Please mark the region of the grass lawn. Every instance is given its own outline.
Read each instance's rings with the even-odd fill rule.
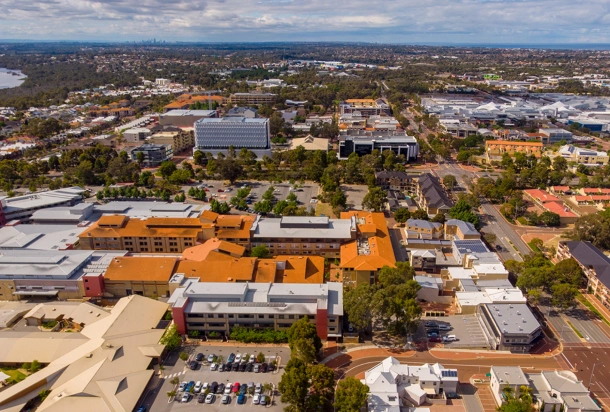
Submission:
[[[583,339],[584,337],[578,329],[576,329],[570,321],[566,321],[567,324],[569,325],[579,338]]]
[[[318,202],[316,205],[316,216],[320,216],[323,214],[326,216],[333,218],[335,217],[333,213],[332,208],[329,203],[324,203]]]
[[[7,382],[12,383],[16,383],[21,381],[25,379],[26,375],[16,369],[0,369],[0,371],[5,373],[11,377],[7,380]]]
[[[600,319],[605,323],[610,326],[610,321],[604,317],[602,313],[589,302],[583,295],[579,294],[578,293],[577,298],[579,301],[581,303],[597,316]]]
[[[532,242],[528,242],[529,247],[535,252],[540,253],[541,251],[535,243],[536,242],[530,241]]]

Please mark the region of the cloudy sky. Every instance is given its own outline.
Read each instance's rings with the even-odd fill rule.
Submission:
[[[151,38],[186,41],[356,41],[395,43],[490,43],[517,44],[610,43],[610,0],[313,0],[37,0],[0,0],[0,39],[71,40],[139,40]]]

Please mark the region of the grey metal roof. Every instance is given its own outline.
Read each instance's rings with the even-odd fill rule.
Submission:
[[[578,241],[566,241],[565,243],[569,250],[572,257],[582,265],[586,267],[592,267],[599,281],[607,287],[610,288],[610,258],[602,252],[590,242]]]
[[[504,385],[522,385],[529,386],[529,382],[526,377],[522,370],[520,366],[492,366],[491,368],[492,374],[495,374],[498,379],[501,386]]]
[[[491,316],[496,324],[497,328],[504,334],[531,334],[541,327],[536,319],[527,305],[522,303],[512,304],[487,303],[485,305]]]
[[[352,219],[329,219],[323,218],[326,222],[326,228],[321,227],[325,222],[319,218],[312,217],[294,218],[296,217],[285,218],[263,218],[257,217],[251,229],[254,238],[291,238],[340,239],[351,239]],[[310,226],[306,223],[311,220]]]
[[[408,219],[407,222],[407,226],[410,227],[416,227],[433,230],[442,227],[441,223],[426,221],[428,220],[416,219]]]
[[[476,229],[474,225],[471,223],[456,219],[450,219],[445,222],[445,225],[450,226],[455,226],[459,227],[461,232],[466,235],[478,235],[479,233]]]

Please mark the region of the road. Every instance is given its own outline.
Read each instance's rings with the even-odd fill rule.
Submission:
[[[392,246],[394,250],[395,257],[397,261],[408,261],[408,257],[406,251],[406,249],[402,246],[400,242],[403,238],[401,234],[401,229],[395,228],[397,229],[389,228],[390,237],[392,242]]]
[[[569,366],[574,368],[577,376],[582,381],[585,386],[589,388],[600,401],[605,404],[606,410],[610,405],[610,344],[590,344],[577,344],[565,345],[563,353],[565,357],[570,362]]]

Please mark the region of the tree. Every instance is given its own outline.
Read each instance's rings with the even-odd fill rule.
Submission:
[[[353,377],[348,377],[339,382],[337,386],[334,405],[337,412],[350,412],[359,411],[365,404],[368,397],[369,387]]]
[[[421,209],[418,209],[411,214],[411,218],[415,219],[428,220],[429,220],[429,218],[428,214],[425,210]]]
[[[444,224],[446,220],[446,217],[444,213],[440,212],[441,213],[437,213],[431,220],[431,222],[439,223]]]
[[[60,166],[58,157],[55,155],[51,155],[48,160],[48,164],[49,168],[54,170],[58,170]]]
[[[576,304],[575,298],[578,294],[578,289],[574,286],[570,284],[566,283],[562,283],[553,285],[551,289],[552,301],[553,306],[558,307],[562,309],[567,309],[575,306]]]
[[[560,216],[556,213],[548,211],[545,211],[540,214],[538,218],[541,222],[547,226],[552,227],[556,227],[560,226]]]
[[[413,280],[415,275],[415,271],[408,262],[396,262],[394,267],[384,266],[379,270],[377,278],[379,282],[382,286],[387,287],[393,285],[402,285],[409,281]]]
[[[186,361],[189,357],[188,353],[183,351],[184,352],[180,352],[179,357],[181,360]]]
[[[145,159],[144,153],[140,151],[139,150],[136,154],[136,160],[139,165],[142,165]]]
[[[243,171],[243,167],[240,165],[239,161],[232,157],[228,157],[223,159],[218,159],[216,162],[216,166],[217,172],[223,179],[228,180],[232,185],[240,177]]]
[[[369,284],[362,283],[355,288],[344,288],[344,309],[348,316],[351,324],[357,330],[364,330],[368,328],[372,321],[373,314],[371,304],[375,290]]]
[[[409,209],[405,208],[398,208],[394,213],[394,219],[399,223],[405,223],[411,216]]]
[[[270,200],[263,200],[261,201],[256,203],[253,208],[255,212],[266,214],[272,211],[273,207]]]
[[[251,256],[253,257],[262,258],[266,258],[270,256],[270,252],[268,248],[264,245],[260,245],[253,248],[252,248],[251,252]]]
[[[177,348],[181,345],[182,341],[181,337],[178,333],[175,325],[172,325],[165,333],[163,337],[161,338],[160,343],[166,346],[167,350],[170,351]]]
[[[372,187],[365,196],[362,202],[363,208],[371,210],[375,212],[379,212],[383,210],[387,201],[387,194],[384,190],[379,187]]]
[[[35,359],[34,359],[31,364],[29,369],[31,373],[34,373],[38,371],[41,367],[40,363]]]
[[[193,160],[196,165],[203,165],[203,160],[205,157],[205,156],[202,151],[198,150],[196,150],[193,154]]]
[[[291,358],[286,365],[284,373],[279,383],[278,388],[281,394],[281,402],[290,405],[284,410],[292,412],[305,412],[307,396],[309,392],[309,377],[307,371],[307,364],[298,358]]]
[[[451,175],[445,175],[442,180],[444,185],[447,189],[451,191],[455,186],[457,184],[457,180],[455,176]]]
[[[168,179],[177,169],[176,165],[173,162],[169,161],[165,161],[163,162],[162,162],[158,169],[163,178]]]
[[[318,410],[325,411],[332,409],[332,402],[334,395],[335,380],[334,377],[334,371],[325,365],[320,364],[316,365],[308,366],[307,371],[309,382],[310,382],[309,393],[307,400],[307,410],[312,411]]]
[[[480,225],[480,221],[479,216],[472,212],[472,207],[465,199],[461,199],[449,210],[449,214],[451,218],[460,220],[472,223],[477,229]]]
[[[169,390],[166,394],[170,399],[174,398],[177,394],[178,393],[174,390],[170,391]]]
[[[169,182],[173,184],[179,185],[188,183],[190,181],[191,175],[188,170],[182,169],[178,169],[180,170],[175,170],[169,177]]]
[[[296,322],[289,328],[288,333],[289,345],[293,355],[299,358],[305,362],[310,363],[314,361],[318,353],[322,347],[322,343],[320,338],[317,333],[316,326],[310,322],[309,318],[306,316]]]

